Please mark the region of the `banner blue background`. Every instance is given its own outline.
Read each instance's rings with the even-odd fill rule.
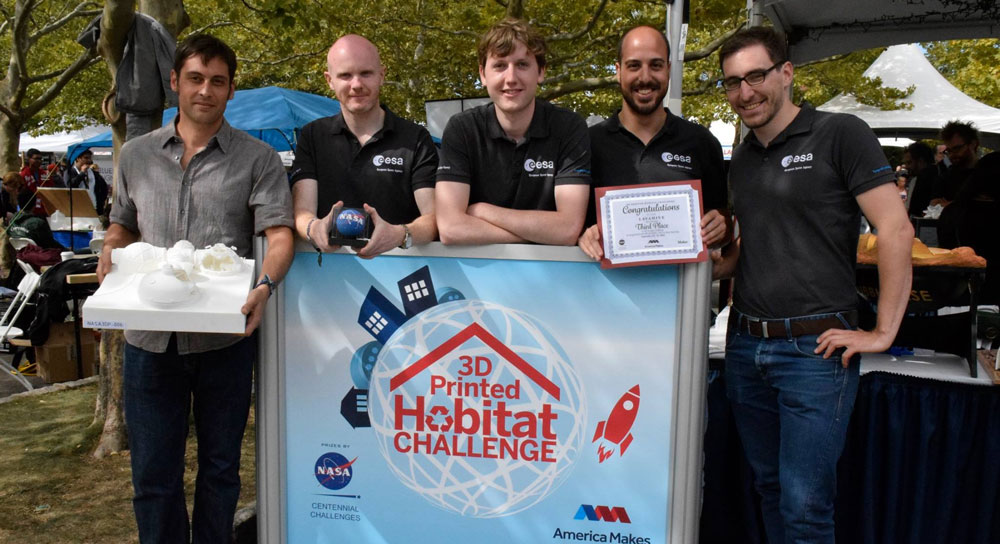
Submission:
[[[382,256],[369,262],[341,254],[325,256],[322,268],[316,265],[315,254],[298,254],[284,287],[286,458],[285,472],[288,542],[293,543],[415,543],[447,540],[489,543],[571,541],[586,538],[592,541],[654,543],[666,541],[668,470],[678,280],[675,266],[643,267],[603,271],[594,263]],[[582,449],[563,484],[535,505],[513,515],[489,518],[466,516],[444,510],[399,482],[379,450],[372,427],[353,428],[341,414],[341,402],[353,387],[350,365],[354,352],[375,339],[358,322],[359,311],[371,286],[376,288],[401,310],[403,306],[396,282],[426,265],[439,295],[448,287],[457,290],[468,300],[478,299],[526,314],[543,324],[565,353],[583,384],[586,412]],[[616,452],[603,463],[598,463],[598,443],[591,441],[599,421],[606,420],[621,396],[636,384],[642,386],[638,414],[630,430],[635,439],[623,456]],[[351,476],[335,475],[337,490],[320,484],[315,472],[319,459],[357,460],[347,468]],[[624,509],[631,523],[576,516],[584,505]]]

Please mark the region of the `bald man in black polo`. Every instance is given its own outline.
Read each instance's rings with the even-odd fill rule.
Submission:
[[[668,89],[670,67],[668,42],[660,31],[648,26],[638,26],[626,32],[619,43],[619,55],[616,71],[623,100],[621,109],[605,121],[590,128],[593,182],[595,187],[604,187],[701,179],[703,207],[706,211],[702,220],[702,238],[707,246],[716,246],[728,240],[727,217],[727,193],[722,153],[720,143],[706,128],[676,116],[662,105]],[[591,225],[578,240],[578,246],[595,261],[604,257],[600,232],[594,223],[596,216],[593,196],[586,221]]]

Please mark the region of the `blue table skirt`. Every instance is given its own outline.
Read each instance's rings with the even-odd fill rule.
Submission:
[[[843,543],[888,544],[994,544],[1000,542],[1000,387],[956,384],[883,373],[863,374],[844,452],[838,466],[838,496],[836,502],[837,541]],[[705,489],[700,532],[702,543],[766,543],[751,474],[735,429],[722,375],[710,383],[708,395],[709,421],[705,438]]]

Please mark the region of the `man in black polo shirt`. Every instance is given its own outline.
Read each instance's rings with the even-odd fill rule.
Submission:
[[[434,212],[434,177],[437,166],[437,151],[426,129],[400,118],[379,103],[379,93],[385,74],[377,48],[364,37],[349,34],[337,40],[328,53],[326,79],[343,108],[340,114],[311,122],[303,128],[298,141],[291,179],[297,232],[320,252],[337,250],[328,242],[331,225],[342,207],[365,208],[374,222],[374,231],[368,244],[356,251],[360,257],[370,258],[397,247],[405,248],[434,240],[437,234]]]
[[[603,122],[590,128],[593,182],[596,187],[701,179],[703,207],[706,211],[701,222],[703,240],[708,247],[720,244],[727,238],[727,196],[722,151],[718,141],[706,128],[678,117],[662,106],[668,88],[670,68],[668,42],[660,31],[648,26],[638,26],[626,32],[619,43],[616,70],[623,99],[622,109]],[[591,225],[579,239],[578,244],[585,253],[596,260],[603,258],[603,248],[599,230],[594,223],[596,219],[595,203],[592,197],[586,221]]]
[[[584,121],[572,112],[535,98],[535,92],[545,73],[545,44],[543,39],[522,20],[506,19],[496,24],[480,41],[478,49],[480,79],[492,100],[491,104],[460,113],[449,121],[442,139],[441,162],[437,172],[436,207],[441,239],[445,244],[536,243],[555,245],[573,245],[582,228],[589,195],[590,173],[589,141]]]
[[[808,106],[795,106],[787,96],[794,76],[784,40],[772,28],[760,27],[739,31],[720,48],[720,59],[728,102],[752,132],[734,152],[730,167],[730,186],[742,241],[729,245],[715,271],[720,275],[735,273],[735,290],[727,337],[725,378],[736,424],[754,474],[769,542],[834,543],[833,502],[836,491],[836,464],[842,450],[858,384],[860,353],[881,352],[890,347],[904,313],[911,285],[910,251],[913,231],[894,183],[894,175],[870,128],[854,116],[819,112]],[[856,330],[855,264],[861,212],[878,231],[879,296],[877,325],[873,331]]]

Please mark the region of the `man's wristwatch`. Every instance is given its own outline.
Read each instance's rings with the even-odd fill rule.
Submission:
[[[262,285],[267,285],[269,292],[269,296],[274,294],[273,293],[276,288],[276,283],[266,274],[255,284],[254,289]]]
[[[413,243],[412,236],[411,232],[406,224],[402,225],[404,232],[404,238],[402,243],[398,247],[402,249],[407,249],[411,248]]]

